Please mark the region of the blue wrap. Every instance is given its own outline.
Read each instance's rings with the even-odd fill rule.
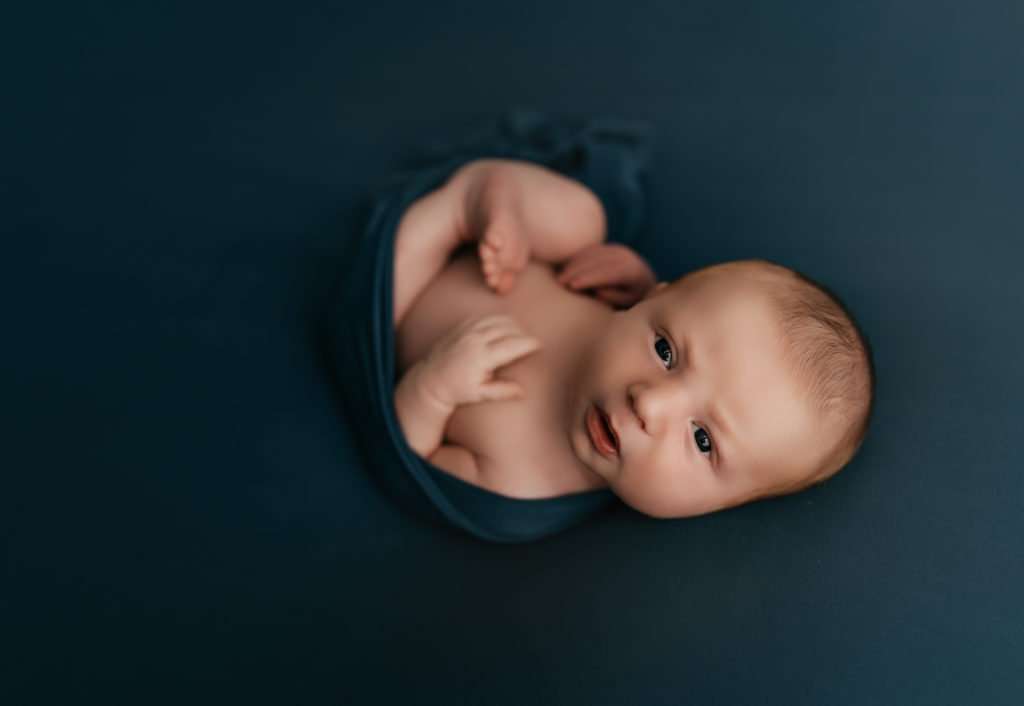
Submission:
[[[367,468],[382,488],[405,508],[435,521],[448,522],[484,540],[499,542],[529,541],[553,534],[578,523],[616,501],[612,491],[601,489],[545,499],[512,499],[472,485],[450,475],[417,456],[407,444],[395,414],[393,398],[396,379],[393,316],[393,245],[400,216],[413,201],[439,187],[460,165],[483,156],[531,160],[583,182],[601,198],[606,211],[609,241],[631,243],[638,234],[644,215],[644,196],[641,180],[648,158],[648,132],[645,126],[606,120],[574,121],[550,118],[536,113],[516,112],[505,116],[461,144],[433,148],[414,159],[374,199],[366,227],[352,246],[349,270],[342,273],[328,308],[328,334],[342,398]]]

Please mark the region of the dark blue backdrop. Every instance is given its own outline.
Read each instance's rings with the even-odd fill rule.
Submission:
[[[58,3],[4,12],[0,58],[4,73],[2,175],[5,449],[0,477],[0,542],[2,547],[0,701],[13,704],[82,700],[134,703],[255,699],[275,703],[1018,704],[1024,701],[1024,558],[1019,406],[1024,397],[1020,270],[1024,173],[1024,13],[1019,2],[586,2],[317,4],[300,0],[288,4]],[[319,323],[368,199],[414,147],[454,139],[511,108],[647,121],[654,129],[648,226],[636,245],[665,277],[722,260],[759,256],[797,268],[831,286],[854,311],[874,345],[879,383],[875,420],[862,453],[840,476],[811,491],[690,520],[657,521],[624,509],[542,542],[501,547],[420,522],[382,497],[357,458]]]

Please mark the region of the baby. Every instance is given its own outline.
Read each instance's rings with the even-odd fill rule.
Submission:
[[[642,257],[622,245],[606,243],[606,218],[600,201],[585,185],[531,162],[487,159],[464,164],[443,186],[414,202],[403,215],[395,240],[394,311],[399,380],[395,393],[395,410],[409,447],[435,466],[467,482],[511,497],[540,498],[606,487],[634,509],[659,519],[693,516],[799,490],[829,478],[850,461],[864,440],[873,405],[874,369],[870,346],[838,298],[801,274],[763,260],[734,261],[704,268],[661,284]]]

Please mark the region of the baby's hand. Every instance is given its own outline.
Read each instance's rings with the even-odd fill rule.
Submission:
[[[566,262],[557,277],[557,282],[575,290],[595,288],[596,297],[614,306],[629,308],[642,299],[657,282],[656,275],[644,259],[629,247],[614,243],[599,243],[580,250]]]
[[[483,401],[522,398],[525,392],[518,383],[493,378],[493,371],[539,349],[541,344],[538,339],[525,335],[513,318],[505,315],[486,315],[481,317],[472,317],[462,322],[435,343],[424,362],[423,385],[425,392],[444,405],[452,407]]]

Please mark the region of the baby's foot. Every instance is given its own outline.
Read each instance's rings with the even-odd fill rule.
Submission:
[[[530,249],[526,236],[518,229],[492,226],[481,239],[478,247],[478,251],[486,283],[500,295],[508,293],[514,286],[519,274],[525,267],[529,259]]]

